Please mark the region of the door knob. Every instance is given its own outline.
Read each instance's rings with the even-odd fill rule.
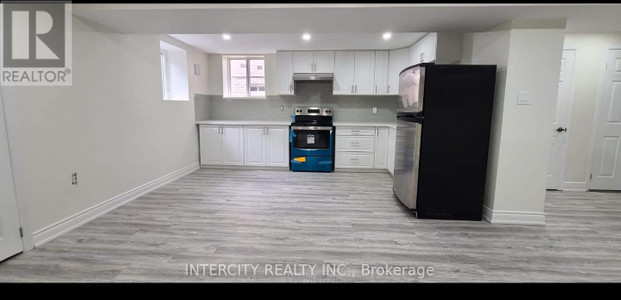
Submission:
[[[567,132],[567,128],[559,127],[555,130],[560,133],[561,132]]]

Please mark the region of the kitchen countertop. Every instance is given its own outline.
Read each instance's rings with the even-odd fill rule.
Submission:
[[[204,120],[194,122],[199,125],[233,125],[260,126],[288,126],[292,123],[289,121],[269,121],[247,120],[240,121],[222,120]],[[363,126],[384,127],[396,128],[396,123],[386,122],[334,122],[334,126],[348,126],[359,127]]]

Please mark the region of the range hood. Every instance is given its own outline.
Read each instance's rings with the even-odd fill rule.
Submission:
[[[333,79],[333,74],[331,73],[294,73],[293,76],[293,80],[296,81],[332,81]]]

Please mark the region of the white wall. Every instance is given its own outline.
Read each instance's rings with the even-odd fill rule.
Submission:
[[[497,92],[494,110],[488,169],[488,175],[485,205],[488,211],[486,218],[495,223],[520,223],[541,224],[545,223],[544,212],[546,179],[549,156],[549,140],[554,118],[558,86],[558,82],[564,35],[564,22],[543,22],[547,28],[539,28],[521,20],[500,27],[490,32],[467,34],[464,39],[464,56],[461,61],[477,64],[493,63],[499,66]],[[517,105],[517,96],[519,91],[528,91],[531,96],[532,105]],[[541,26],[542,22],[534,22]]]
[[[199,63],[206,69],[207,56],[201,52],[166,36],[116,34],[74,18],[73,25],[73,87],[2,87],[5,104],[18,199],[26,204],[29,222],[35,232],[109,199],[177,170],[198,162],[197,130],[194,124],[194,104],[192,98],[187,102],[163,101],[161,95],[159,38],[188,50],[188,64]],[[206,80],[190,75],[190,93],[207,92]],[[78,186],[71,186],[71,175],[74,171],[78,173]]]
[[[576,57],[575,61],[572,100],[571,127],[568,131],[568,142],[564,181],[566,185],[587,187],[587,179],[589,175],[591,159],[590,146],[596,109],[597,95],[605,65],[607,48],[621,48],[621,33],[584,33],[578,34],[574,33],[565,35],[564,49],[576,49]]]

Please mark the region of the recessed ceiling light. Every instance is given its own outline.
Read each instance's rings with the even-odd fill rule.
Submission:
[[[222,37],[224,40],[230,40],[231,38],[232,37],[228,34],[223,34]]]
[[[311,39],[311,35],[307,33],[305,34],[303,34],[302,38],[307,41]]]
[[[392,36],[393,35],[389,32],[387,32],[383,34],[382,37],[385,40],[389,40]]]

